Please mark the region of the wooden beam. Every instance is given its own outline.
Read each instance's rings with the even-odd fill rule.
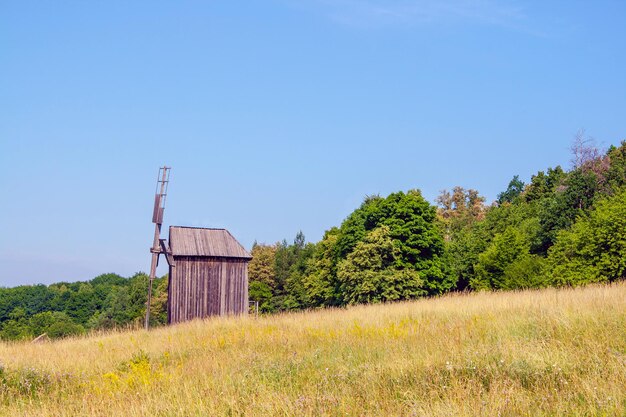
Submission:
[[[160,252],[164,254],[168,263],[169,266],[174,267],[176,266],[175,263],[174,259],[172,255],[172,252],[168,244],[166,239],[160,239],[160,244],[161,250]]]

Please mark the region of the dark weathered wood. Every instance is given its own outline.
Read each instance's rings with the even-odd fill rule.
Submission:
[[[148,291],[146,305],[146,311],[144,323],[145,330],[149,328],[151,300],[152,292],[152,286],[156,273],[156,268],[158,264],[160,250],[160,233],[162,224],[164,205],[167,192],[167,185],[169,181],[169,167],[165,166],[159,169],[159,176],[157,180],[157,189],[160,185],[160,191],[155,196],[155,204],[153,212],[153,221],[155,224],[155,231],[153,244],[150,250],[152,254],[151,267],[149,277]]]
[[[168,265],[172,266],[176,266],[170,249],[166,239],[159,239],[160,243],[160,253],[164,254],[168,263]]]
[[[162,224],[163,222],[163,213],[164,211],[162,205],[162,195],[157,193],[155,196],[155,201],[154,205],[152,222],[155,223]]]
[[[216,315],[227,315],[248,314],[248,281],[247,264],[251,257],[225,229],[209,229],[170,227],[169,247],[165,246],[161,249],[171,251],[172,260],[169,273],[168,305],[168,322],[173,324],[188,320]]]
[[[219,257],[251,259],[250,255],[236,240],[226,229],[216,229],[189,227],[171,226],[169,244],[173,255],[178,256],[194,256]]]

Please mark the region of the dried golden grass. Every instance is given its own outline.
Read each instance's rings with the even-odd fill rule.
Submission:
[[[314,416],[323,415],[473,416],[518,415],[626,415],[626,283],[586,288],[456,295],[411,302],[279,315],[257,318],[218,318],[151,330],[116,332],[43,344],[0,343],[0,361],[4,367],[0,381],[0,415],[67,416],[86,415],[167,416],[190,415]]]

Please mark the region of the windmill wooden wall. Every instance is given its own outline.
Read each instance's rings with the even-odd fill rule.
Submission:
[[[168,303],[168,322],[172,324],[188,320],[216,315],[246,314],[248,310],[248,277],[247,264],[252,257],[227,230],[171,226],[169,232],[169,249],[173,261],[170,265],[169,272]]]

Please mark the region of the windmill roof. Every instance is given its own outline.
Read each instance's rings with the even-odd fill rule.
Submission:
[[[169,244],[173,256],[187,256],[218,257],[247,259],[253,259],[245,249],[226,229],[206,228],[175,226],[170,226],[169,233]]]

